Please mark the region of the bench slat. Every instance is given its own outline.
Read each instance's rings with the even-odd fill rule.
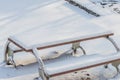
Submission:
[[[62,74],[63,74],[79,70],[86,69],[92,67],[98,66],[107,63],[105,64],[118,60],[120,60],[120,52],[118,52],[118,53],[106,55],[99,55],[95,54],[91,55],[86,55],[78,57],[71,56],[67,55],[65,57],[65,55],[62,57],[55,60],[51,60],[50,62],[46,62],[45,65],[46,72],[52,77],[55,76]]]

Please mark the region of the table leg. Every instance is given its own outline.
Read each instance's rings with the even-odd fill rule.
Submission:
[[[39,77],[35,79],[40,80],[40,76],[42,79],[43,80],[49,80],[49,78],[45,71],[44,70],[44,64],[41,58],[39,56],[38,58],[38,53],[37,48],[33,48],[33,54],[35,57],[38,63],[39,69],[38,67],[39,73]]]
[[[14,53],[12,50],[11,51],[9,47],[10,41],[7,41],[6,44],[4,52],[4,60],[7,65],[14,65],[12,66],[16,67],[16,65],[13,59],[13,53]]]
[[[113,45],[117,51],[117,52],[120,51],[120,49],[116,43],[112,38],[108,37],[107,38]]]

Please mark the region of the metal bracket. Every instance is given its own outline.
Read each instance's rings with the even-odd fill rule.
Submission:
[[[5,61],[7,65],[13,65],[16,69],[16,65],[13,59],[13,53],[15,53],[11,50],[10,49],[9,47],[10,41],[7,41],[6,44],[5,48],[4,52],[5,50],[4,55],[4,60],[5,58],[4,62]]]
[[[82,51],[85,56],[86,54],[85,50],[81,45],[80,47],[80,42],[75,42],[77,43],[73,43],[72,46],[73,54],[71,55],[75,55],[76,52],[79,47]]]
[[[11,41],[7,41],[4,49],[4,60],[7,64],[8,58],[8,50],[10,42]]]

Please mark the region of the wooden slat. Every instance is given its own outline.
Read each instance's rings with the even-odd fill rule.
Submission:
[[[119,58],[112,60],[110,60],[103,62],[92,65],[91,65],[84,67],[79,68],[72,70],[67,71],[54,74],[48,75],[51,77],[53,77],[65,74],[77,71],[86,69],[99,66],[102,65],[114,62],[120,60],[120,58],[118,59]]]

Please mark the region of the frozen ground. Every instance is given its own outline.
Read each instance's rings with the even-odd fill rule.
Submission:
[[[100,8],[105,8],[116,14],[120,14],[120,0],[89,0],[98,6],[102,7]]]
[[[116,14],[105,16],[98,18],[95,17],[78,8],[67,3],[62,0],[34,0],[36,1],[30,0],[18,0],[20,1],[12,0],[2,0],[4,1],[0,1],[0,80],[23,80],[21,79],[28,80],[34,80],[32,79],[39,75],[38,74],[37,64],[35,63],[28,65],[24,66],[20,66],[16,69],[12,67],[4,66],[4,64],[2,64],[3,60],[3,54],[5,42],[8,36],[22,32],[29,30],[31,30],[46,24],[46,23],[43,18],[39,17],[39,15],[43,15],[44,17],[44,14],[40,12],[41,10],[43,11],[48,9],[48,11],[53,8],[57,10],[58,9],[64,13],[62,14],[70,15],[66,17],[67,19],[72,18],[73,16],[77,17],[78,15],[81,17],[81,21],[82,23],[82,19],[87,20],[88,20],[94,23],[110,29],[114,31],[116,35],[120,35],[119,28],[120,22],[119,24],[120,18],[120,16]],[[91,79],[92,80],[104,80],[104,78],[102,76],[103,66],[99,66],[101,67],[98,67],[86,70],[68,74],[54,78],[50,79],[53,80],[84,80],[79,78],[83,77],[90,77]],[[85,42],[81,44],[86,48],[88,53],[94,52],[96,50],[90,50],[91,48],[90,49],[91,44],[89,44],[86,42]],[[113,52],[114,52],[114,49],[109,51],[108,50],[104,50],[97,48],[96,51],[98,52],[100,51],[101,53],[104,52],[108,53]],[[99,40],[96,40],[97,43],[92,46],[96,46],[96,44],[99,44],[101,46],[99,42]],[[64,8],[68,11],[67,13],[66,13],[61,9]],[[61,17],[57,19],[59,20],[63,20],[65,19],[63,16],[61,19]],[[73,11],[73,13],[68,13],[70,12],[69,11]],[[47,21],[51,24],[53,22]],[[54,17],[50,17],[48,18],[52,18]],[[88,75],[89,73],[90,75],[90,76]],[[49,16],[49,11],[48,14]],[[104,43],[107,44],[109,43]],[[93,43],[94,41],[93,42],[90,43]]]

